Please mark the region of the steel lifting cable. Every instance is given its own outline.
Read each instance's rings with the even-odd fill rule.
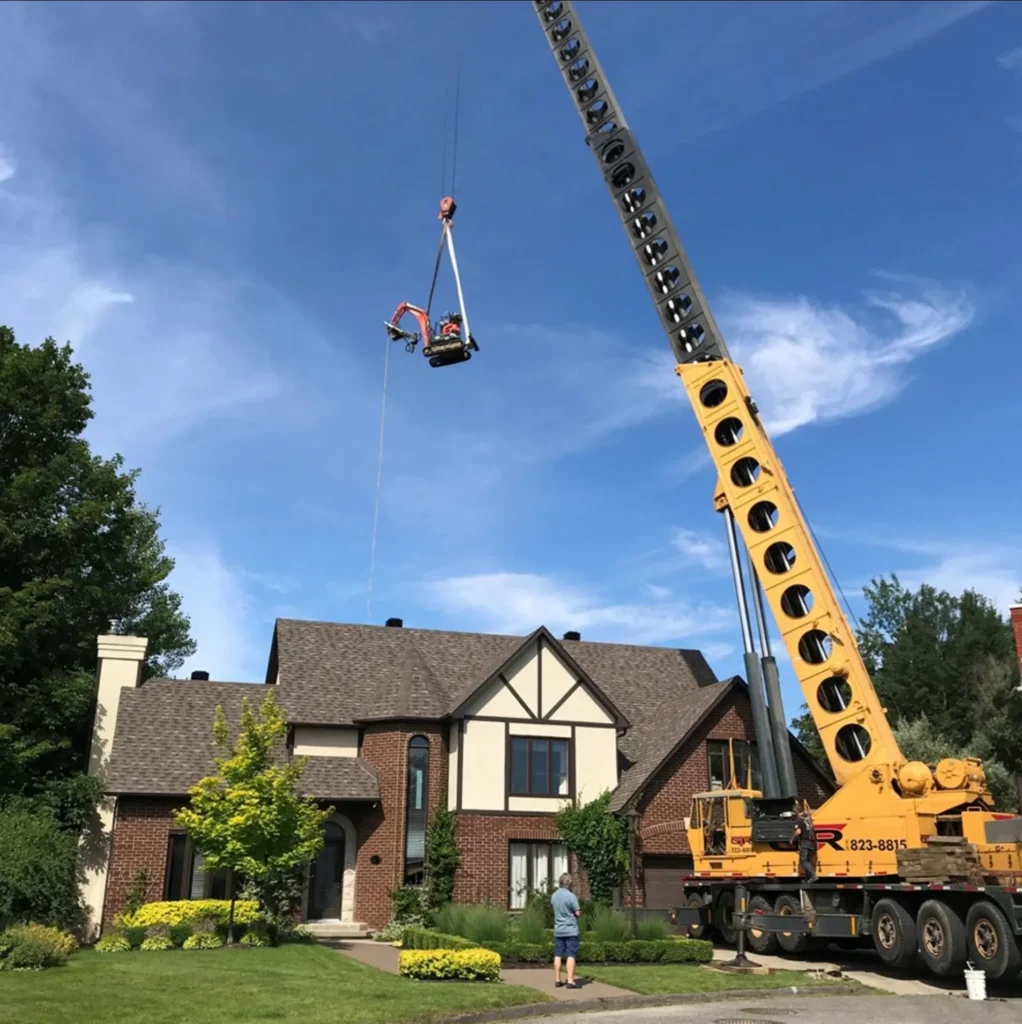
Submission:
[[[451,190],[447,192],[446,185],[447,163],[447,113],[444,118],[444,132],[442,156],[441,195],[455,195],[458,145],[458,134],[460,114],[460,50],[456,56],[456,73],[454,107],[454,125],[452,151]],[[438,246],[426,310],[427,319],[430,314],[449,225],[445,222],[442,229],[440,241]]]
[[[378,456],[378,463],[371,547],[371,552],[367,599],[367,615],[371,621],[371,599],[374,577],[376,544],[377,540],[379,514],[381,499],[382,471],[384,448],[386,401],[389,370],[389,356],[391,345],[389,339],[385,339],[385,359],[382,396]]]

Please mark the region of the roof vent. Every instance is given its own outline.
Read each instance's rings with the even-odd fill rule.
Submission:
[[[388,627],[399,628],[403,628],[403,619],[396,617],[392,617],[387,619],[385,625]]]
[[[581,641],[581,635],[579,631],[568,631],[563,634],[563,640],[570,641]]]
[[[196,670],[191,673],[190,679],[193,680],[208,681],[210,677],[208,671],[200,670]]]

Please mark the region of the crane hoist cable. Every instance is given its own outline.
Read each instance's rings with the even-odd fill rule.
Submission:
[[[478,347],[470,332],[452,232],[453,217],[457,207],[453,197],[456,182],[460,101],[460,53],[456,60],[451,186],[449,193],[446,188],[447,158],[447,117],[445,113],[441,177],[441,193],[444,197],[440,203],[441,236],[437,250],[426,309],[421,309],[404,302],[400,303],[390,321],[385,323],[389,340],[406,340],[406,351],[412,352],[420,338],[425,341],[423,351],[433,367],[452,365],[469,360]],[[381,500],[390,345],[386,344],[382,392],[377,471],[367,594],[367,617],[372,618],[371,604]],[[435,332],[431,324],[430,314],[445,246],[449,253],[459,301],[460,313],[450,312],[442,317]],[[400,329],[397,324],[407,312],[418,321],[420,332],[413,334]]]

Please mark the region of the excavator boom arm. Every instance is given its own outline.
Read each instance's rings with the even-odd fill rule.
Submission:
[[[586,142],[597,161],[675,357],[677,366],[719,475],[717,508],[733,513],[839,785],[870,768],[886,773],[904,760],[792,488],[747,389],[741,369],[734,364],[654,180],[570,0],[532,0],[557,66],[584,125]]]

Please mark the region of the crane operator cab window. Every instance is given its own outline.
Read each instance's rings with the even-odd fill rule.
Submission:
[[[727,852],[727,808],[728,798],[722,794],[700,794],[694,797],[691,817],[692,825],[701,830],[703,838],[703,853],[708,856],[723,855]]]

